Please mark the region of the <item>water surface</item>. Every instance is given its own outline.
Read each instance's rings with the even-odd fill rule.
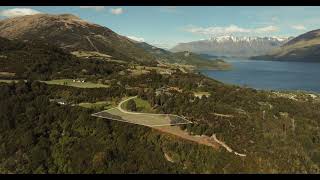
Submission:
[[[233,84],[238,85],[247,86],[258,89],[275,90],[299,90],[315,92],[320,92],[320,63],[289,62],[265,61],[258,60],[236,59],[225,60],[233,65],[232,69],[228,71],[204,70],[203,69],[202,73],[208,76],[218,80],[229,84]]]

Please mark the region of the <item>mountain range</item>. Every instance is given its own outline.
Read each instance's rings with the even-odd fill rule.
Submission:
[[[248,37],[226,36],[219,36],[217,37],[213,37],[209,39],[196,41],[185,43],[181,43],[177,45],[170,50],[173,52],[186,51],[190,51],[196,53],[209,55],[213,56],[242,57],[248,57],[266,54],[289,41],[293,37],[286,37],[282,38],[278,37]]]

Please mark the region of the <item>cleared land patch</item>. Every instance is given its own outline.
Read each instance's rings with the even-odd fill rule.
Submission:
[[[180,129],[180,127],[176,126],[163,126],[161,127],[155,127],[155,129],[159,130],[159,131],[177,136],[183,139],[184,139],[195,142],[201,144],[209,146],[215,148],[213,149],[218,149],[220,146],[215,140],[207,136],[201,136],[195,135],[197,136],[191,135],[187,132]]]
[[[94,51],[74,51],[70,53],[78,57],[98,57],[111,58],[111,56],[106,54],[101,53]]]
[[[190,141],[205,145],[210,146],[216,149],[222,146],[229,152],[233,153],[239,156],[246,156],[245,154],[241,154],[232,150],[232,149],[223,142],[218,140],[214,134],[210,137],[204,135],[200,136],[196,135],[196,136],[190,134],[182,129],[175,125],[193,123],[182,117],[177,115],[169,114],[155,114],[151,113],[129,112],[122,108],[125,103],[132,99],[136,100],[138,96],[134,96],[121,101],[116,108],[112,108],[107,110],[92,114],[92,116],[109,119],[109,120],[113,120],[130,123],[150,127],[162,132],[168,133]]]
[[[0,72],[0,77],[14,77],[15,75],[15,73],[5,72]]]
[[[176,71],[170,68],[158,67],[160,66],[156,67],[140,66],[132,66],[134,67],[130,67],[132,68],[127,70],[129,70],[131,75],[135,76],[137,75],[146,74],[150,73],[150,71],[154,70],[158,73],[163,74],[171,74],[175,72]]]
[[[108,109],[112,107],[113,106],[109,103],[111,102],[105,101],[97,101],[99,102],[90,103],[86,102],[82,103],[79,103],[78,106],[90,109],[94,109],[99,108]]]
[[[58,80],[42,81],[41,82],[47,83],[45,84],[62,85],[75,87],[82,88],[105,88],[109,87],[108,85],[95,83],[89,82],[73,82],[73,80],[71,79],[56,79]]]
[[[140,75],[149,73],[150,71],[142,69],[129,69],[131,75],[135,76],[139,76]]]
[[[70,53],[78,57],[83,58],[95,58],[111,62],[113,62],[125,64],[128,62],[125,61],[112,59],[112,56],[105,54],[94,51],[74,51]]]
[[[152,113],[154,113],[154,111],[148,101],[144,100],[140,98],[134,98],[133,100],[135,101],[137,108],[137,112]],[[126,109],[128,101],[125,101],[121,106],[123,109],[128,110]]]
[[[1,80],[0,78],[0,84],[1,82],[4,83],[9,83],[13,82],[17,83],[19,81],[17,80]]]
[[[165,114],[160,114],[140,113],[130,114],[119,110],[118,108],[111,108],[111,109],[93,114],[91,115],[93,116],[103,118],[120,121],[129,123],[142,125],[150,127],[162,126],[166,126],[182,124],[186,124],[191,123],[191,122],[182,117],[178,116],[179,115]]]

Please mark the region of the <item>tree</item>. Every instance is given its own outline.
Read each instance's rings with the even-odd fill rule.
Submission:
[[[137,109],[135,101],[132,99],[128,101],[127,105],[127,109],[131,111],[137,111]]]

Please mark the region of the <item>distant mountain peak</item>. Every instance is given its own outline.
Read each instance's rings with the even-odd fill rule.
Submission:
[[[264,54],[271,51],[276,48],[284,44],[293,37],[266,37],[244,36],[240,36],[225,35],[221,36],[217,36],[204,40],[195,41],[187,43],[181,43],[170,50],[174,52],[188,51],[200,54],[204,54],[216,56],[237,57],[248,57],[256,55]]]
[[[229,41],[238,42],[244,41],[247,42],[259,40],[264,40],[277,41],[281,42],[284,41],[288,41],[288,40],[293,37],[279,37],[275,36],[271,37],[266,37],[248,36],[238,36],[226,35],[222,35],[224,36],[220,36],[212,37],[208,40],[210,41],[223,42]]]

